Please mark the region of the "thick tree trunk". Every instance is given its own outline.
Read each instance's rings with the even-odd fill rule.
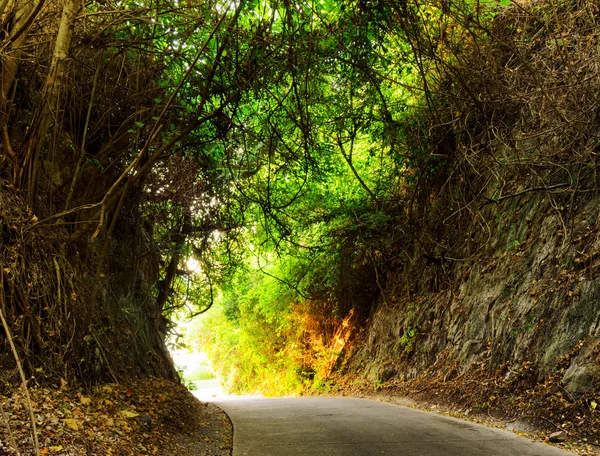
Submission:
[[[6,114],[6,105],[9,101],[9,95],[17,72],[19,59],[22,53],[20,48],[27,36],[27,32],[22,32],[8,47],[8,52],[4,53],[1,58],[1,88],[2,116]],[[28,0],[17,0],[11,9],[9,4],[5,5],[5,9],[8,5],[9,9],[5,15],[0,15],[3,24],[6,22],[12,22],[12,26],[9,31],[5,40],[1,43],[3,47],[8,43],[13,33],[18,31],[24,27],[33,9],[33,3]],[[14,15],[14,18],[10,19],[9,15]],[[7,119],[3,117],[4,123]]]
[[[34,120],[29,130],[27,139],[22,150],[21,158],[22,166],[17,184],[18,186],[27,190],[29,204],[32,206],[35,191],[39,154],[53,120],[56,116],[59,108],[60,92],[65,82],[68,71],[68,57],[76,18],[81,4],[80,0],[66,0],[63,9],[54,49],[52,61]]]

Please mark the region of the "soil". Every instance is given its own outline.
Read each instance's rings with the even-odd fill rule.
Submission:
[[[227,416],[214,405],[198,401],[183,385],[157,378],[118,384],[109,384],[95,387],[88,391],[78,388],[72,388],[65,382],[52,388],[31,386],[29,390],[37,428],[39,444],[39,455],[103,455],[212,456],[230,456],[232,449],[232,426]],[[17,388],[0,388],[0,403],[4,413],[0,415],[0,455],[35,455],[28,401],[23,391]]]

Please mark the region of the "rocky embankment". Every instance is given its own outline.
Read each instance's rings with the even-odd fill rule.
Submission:
[[[345,362],[350,372],[364,378],[377,389],[446,404],[457,410],[525,420],[545,430],[546,434],[562,430],[570,440],[600,444],[600,297],[600,198],[574,200],[567,219],[565,207],[556,207],[550,194],[522,194],[488,210],[488,231],[477,230],[477,224],[463,234],[465,250],[472,249],[473,254],[465,260],[445,258],[440,265],[423,263],[415,294],[407,295],[403,276],[398,277],[387,290],[387,303],[382,300],[354,354]]]

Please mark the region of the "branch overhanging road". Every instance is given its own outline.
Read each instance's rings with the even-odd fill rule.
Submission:
[[[241,397],[214,401],[231,417],[234,428],[234,443],[233,456],[378,456],[382,455],[413,456],[568,456],[574,454],[554,447],[531,441],[510,432],[484,426],[436,414],[371,400],[339,397],[310,397],[273,399]]]

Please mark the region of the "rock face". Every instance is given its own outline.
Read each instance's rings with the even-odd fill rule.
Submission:
[[[537,374],[539,380],[555,370],[558,362],[562,360],[562,387],[574,398],[600,382],[600,241],[599,230],[600,198],[579,201],[568,221],[548,197],[534,194],[514,198],[504,205],[489,209],[487,233],[475,224],[458,235],[457,245],[461,245],[464,261],[447,259],[439,266],[417,261],[412,269],[411,295],[407,297],[402,276],[388,282],[387,303],[381,303],[371,319],[364,343],[351,361],[375,382],[389,379],[390,364],[398,364],[396,378],[416,378],[433,366],[447,378],[466,371],[477,361],[484,362],[491,372],[501,371],[510,376],[525,364]],[[441,289],[434,291],[431,278],[441,275],[444,279]]]

